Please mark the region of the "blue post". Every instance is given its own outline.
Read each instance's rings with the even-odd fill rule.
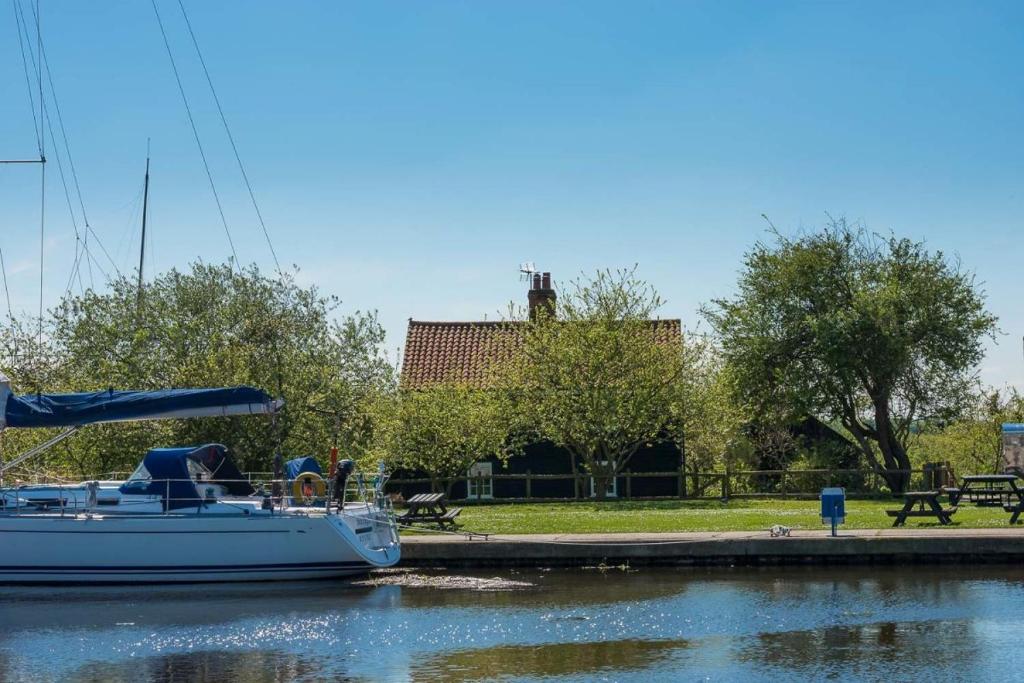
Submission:
[[[845,493],[844,489],[837,487],[831,487],[822,489],[821,498],[821,513],[822,523],[830,523],[831,527],[831,535],[836,538],[838,525],[844,522],[845,518]]]

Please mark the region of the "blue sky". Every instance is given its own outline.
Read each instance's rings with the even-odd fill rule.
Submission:
[[[282,262],[301,266],[301,278],[343,298],[345,309],[379,309],[393,349],[403,344],[406,319],[478,319],[497,316],[511,300],[526,300],[516,266],[530,260],[560,280],[600,268],[633,265],[669,299],[663,312],[696,327],[700,303],[732,291],[744,251],[765,233],[764,213],[785,233],[824,224],[826,213],[862,222],[872,229],[922,239],[976,271],[1005,333],[991,348],[982,373],[987,383],[1024,385],[1021,229],[1024,212],[1024,88],[1022,84],[1024,4],[1017,2],[428,2],[185,2]],[[138,212],[147,137],[153,139],[149,270],[164,270],[199,258],[219,262],[230,254],[149,1],[42,0],[43,35],[90,222],[121,269],[131,271],[138,247]],[[272,264],[174,0],[158,0],[242,261]],[[37,170],[0,166],[0,239],[16,310],[34,310],[39,292]],[[32,156],[36,148],[12,10],[0,11],[0,157]],[[51,305],[65,289],[75,244],[55,163],[49,164],[45,299]]]

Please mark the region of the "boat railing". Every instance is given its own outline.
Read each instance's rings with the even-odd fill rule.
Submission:
[[[125,499],[123,494],[116,498],[102,498],[98,481],[71,484],[19,482],[0,490],[0,514],[17,515],[44,511],[66,515],[77,515],[83,513],[131,513],[133,509],[160,503],[161,511],[146,511],[146,514],[199,515],[208,504],[216,503],[238,508],[239,514],[250,514],[254,503],[273,514],[282,512],[288,508],[322,508],[328,514],[343,510],[346,502],[364,504],[376,514],[366,516],[372,521],[384,521],[394,527],[395,517],[390,498],[382,491],[387,478],[382,472],[369,486],[361,474],[348,478],[343,497],[334,497],[334,480],[326,481],[324,495],[301,497],[291,488],[295,482],[288,479],[201,479],[181,478],[128,480],[121,485],[137,483],[140,490],[127,494],[144,496],[142,500]],[[219,495],[203,488],[243,483],[256,489],[251,495],[235,497]],[[194,495],[173,495],[174,484],[183,484],[194,486]],[[46,498],[30,495],[41,491],[46,491]]]

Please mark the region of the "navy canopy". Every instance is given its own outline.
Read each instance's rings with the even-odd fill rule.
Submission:
[[[273,412],[280,404],[263,391],[252,387],[240,386],[227,388],[173,389],[150,391],[117,391],[111,390],[87,393],[26,395],[18,396],[8,393],[0,403],[4,409],[0,416],[0,426],[27,428],[48,427],[71,427],[104,422],[252,414]]]
[[[190,454],[196,451],[195,447],[152,449],[146,453],[141,467],[118,489],[124,494],[151,495],[162,496],[165,510],[199,506],[202,502],[193,483],[187,462]]]
[[[215,444],[210,444],[196,448],[188,455],[189,459],[193,460],[203,465],[211,474],[209,480],[225,487],[228,494],[239,496],[247,496],[252,494],[255,490],[234,462],[223,445]]]
[[[147,452],[141,465],[119,489],[123,494],[158,495],[164,498],[164,510],[196,506],[202,501],[196,489],[189,466],[189,461],[199,464],[210,474],[202,480],[224,486],[228,494],[242,496],[252,495],[254,489],[241,473],[222,445],[210,444],[198,446],[153,449]]]
[[[316,459],[310,456],[306,456],[293,459],[288,461],[285,466],[285,472],[288,480],[295,480],[298,475],[305,472],[311,472],[322,476],[322,471]]]

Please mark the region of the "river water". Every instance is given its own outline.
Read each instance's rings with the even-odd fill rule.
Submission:
[[[390,575],[409,585],[357,585],[336,582],[119,588],[0,588],[0,681],[315,681],[326,680],[379,681],[600,680],[627,681],[693,680],[800,680],[1014,679],[1024,657],[1024,568],[862,568],[580,570],[460,572],[459,588],[419,587],[415,577]],[[477,584],[474,577],[512,580]]]

